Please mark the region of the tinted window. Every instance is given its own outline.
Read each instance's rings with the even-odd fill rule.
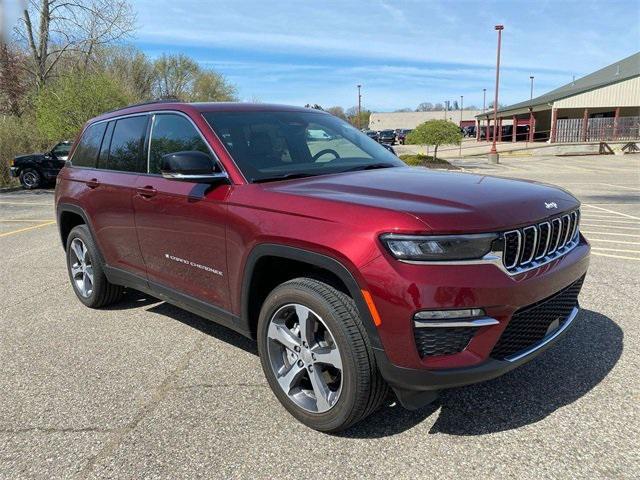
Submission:
[[[158,114],[155,117],[152,129],[148,170],[151,173],[160,173],[160,164],[162,156],[171,153],[182,151],[198,151],[209,154],[211,154],[207,146],[200,136],[198,132],[189,120],[179,115],[171,114]]]
[[[107,164],[107,168],[111,170],[134,172],[141,171],[141,162],[143,146],[143,142],[145,137],[147,122],[147,116],[137,116],[121,119],[116,121],[111,141],[109,157]]]
[[[107,168],[107,164],[109,155],[109,150],[111,139],[113,132],[115,121],[110,121],[107,126],[100,151],[97,164],[97,168]]]
[[[100,123],[89,126],[85,131],[75,151],[72,160],[72,164],[75,166],[88,167],[95,167],[103,136],[106,127],[106,123]]]
[[[406,166],[403,162],[376,142],[345,122],[331,115],[321,113],[276,111],[272,112],[208,112],[203,114],[247,178],[253,181],[265,181],[293,175],[309,176],[341,172],[358,169]]]
[[[67,143],[59,143],[61,144],[57,144],[53,149],[52,152],[55,156],[60,157],[68,156],[69,153],[71,148],[71,144]]]

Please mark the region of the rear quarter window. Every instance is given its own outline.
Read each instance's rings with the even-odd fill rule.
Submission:
[[[106,127],[106,123],[98,123],[87,127],[72,157],[72,165],[79,167],[88,167],[95,168],[98,155]]]

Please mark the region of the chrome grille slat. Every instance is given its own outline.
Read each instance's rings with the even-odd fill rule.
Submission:
[[[565,254],[577,245],[580,213],[578,209],[540,223],[505,232],[502,236],[503,242],[502,260],[504,268],[512,274],[517,273],[535,268]]]

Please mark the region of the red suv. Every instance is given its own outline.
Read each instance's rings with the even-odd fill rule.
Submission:
[[[300,421],[320,431],[339,431],[375,412],[392,390],[403,406],[415,409],[433,400],[439,390],[494,378],[526,362],[546,349],[571,326],[578,313],[578,296],[589,262],[589,244],[579,232],[579,202],[566,191],[539,183],[410,168],[374,140],[334,116],[316,110],[268,105],[211,103],[191,104],[162,102],[133,106],[88,121],[56,183],[57,218],[72,286],[80,301],[93,309],[118,301],[125,287],[143,291],[256,339],[264,373],[279,402]]]

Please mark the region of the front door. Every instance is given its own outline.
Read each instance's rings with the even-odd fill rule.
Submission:
[[[152,120],[148,157],[147,174],[138,177],[133,201],[137,233],[151,288],[159,289],[167,288],[227,310],[230,309],[227,278],[225,237],[227,212],[226,199],[231,187],[226,185],[212,185],[204,196],[200,194],[206,186],[200,184],[164,179],[160,174],[160,160],[163,155],[175,152],[196,150],[209,154],[213,164],[215,158],[195,126],[186,116],[175,113],[159,113]]]

